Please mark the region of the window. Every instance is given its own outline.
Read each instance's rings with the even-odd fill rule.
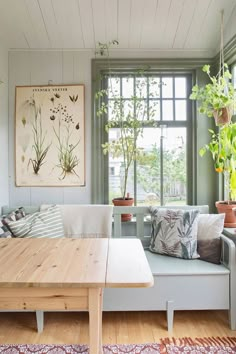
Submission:
[[[108,110],[106,119],[113,119],[115,99],[121,96],[123,101],[122,108],[128,113],[130,109],[143,121],[143,135],[138,138],[137,145],[142,148],[143,154],[141,158],[134,162],[129,175],[127,192],[135,198],[135,205],[161,205],[188,204],[192,202],[192,150],[193,142],[192,129],[193,125],[191,101],[189,99],[192,83],[192,73],[167,72],[169,73],[153,72],[138,73],[133,71],[127,73],[118,73],[106,74],[103,79],[103,87],[108,89],[107,103]],[[111,203],[113,198],[121,196],[121,187],[124,176],[123,165],[123,159],[119,157],[105,156],[101,153],[100,158],[94,157],[94,161],[101,164],[100,182],[97,180],[97,188],[102,194],[99,199],[95,197],[95,202]],[[99,129],[101,133],[97,143],[103,144],[108,138],[110,142],[120,136],[120,130],[117,124],[104,134],[104,122],[100,120],[95,129]],[[142,109],[135,113],[136,108],[132,98],[136,93],[137,87],[142,90]],[[102,182],[102,189],[98,186]],[[94,121],[100,118],[94,117]]]

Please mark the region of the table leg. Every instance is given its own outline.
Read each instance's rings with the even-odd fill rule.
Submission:
[[[103,353],[102,348],[102,306],[103,290],[100,288],[89,288],[89,349],[90,347],[89,353],[92,354],[101,354]]]

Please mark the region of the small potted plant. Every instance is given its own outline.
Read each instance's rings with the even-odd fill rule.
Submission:
[[[225,222],[225,227],[236,227],[236,218],[232,209],[236,207],[236,123],[231,123],[223,126],[219,128],[219,132],[215,133],[213,130],[209,130],[211,137],[210,142],[200,149],[200,155],[203,156],[208,150],[212,155],[214,163],[214,167],[216,172],[224,174],[225,192],[227,197],[227,201],[219,201],[215,203],[219,213],[226,213]]]
[[[225,63],[220,71],[217,76],[212,76],[210,72],[210,65],[203,65],[202,71],[206,73],[210,79],[209,83],[202,87],[195,85],[193,86],[191,96],[190,94],[190,99],[199,101],[200,105],[199,112],[208,116],[209,117],[214,117],[217,126],[228,124],[231,120],[234,108],[236,95],[234,88],[230,80],[232,76],[228,69],[228,65]]]

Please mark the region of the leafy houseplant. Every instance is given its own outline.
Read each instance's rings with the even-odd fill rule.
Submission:
[[[142,98],[142,91],[144,83],[141,79],[136,86],[136,94],[129,99],[128,107],[122,96],[114,95],[113,104],[109,114],[111,118],[106,121],[105,130],[108,134],[111,128],[119,128],[119,134],[116,139],[105,142],[102,146],[103,152],[105,155],[109,153],[113,158],[122,158],[123,160],[124,176],[122,190],[122,195],[121,199],[126,199],[127,191],[127,185],[129,173],[133,163],[135,160],[139,160],[143,154],[143,149],[137,146],[137,139],[143,135],[143,122],[147,114],[147,110],[144,105],[144,101]],[[97,113],[98,118],[108,114],[108,107],[105,101],[107,94],[107,90],[102,90],[96,93],[96,99],[103,100]]]
[[[214,163],[215,171],[224,174],[225,187],[225,191],[227,195],[227,202],[216,202],[216,206],[222,208],[224,203],[230,211],[230,216],[233,217],[232,204],[235,208],[236,200],[236,123],[230,123],[219,128],[219,132],[215,133],[213,130],[209,130],[211,137],[210,142],[200,149],[200,155],[203,156],[208,150],[212,155]],[[229,220],[225,219],[225,225],[228,227],[236,227],[236,220],[234,221]]]
[[[105,123],[105,131],[107,134],[107,141],[102,144],[102,148],[104,155],[110,154],[111,158],[117,158],[122,160],[122,165],[124,172],[121,188],[121,197],[112,199],[114,204],[117,200],[120,205],[125,205],[124,201],[127,201],[129,206],[133,204],[133,200],[127,192],[127,188],[128,178],[134,162],[139,160],[143,154],[143,149],[137,145],[139,137],[142,137],[143,131],[143,124],[147,116],[147,107],[145,104],[145,99],[143,96],[143,91],[145,88],[145,81],[143,78],[144,69],[137,70],[135,73],[136,79],[135,90],[135,94],[128,99],[128,100],[123,97],[119,90],[116,90],[116,85],[119,79],[110,69],[109,50],[111,45],[119,45],[118,41],[114,40],[107,44],[99,43],[96,53],[97,54],[107,59],[107,72],[106,76],[108,84],[106,89],[100,89],[94,94],[98,104],[96,114],[100,119],[104,119]],[[109,132],[116,127],[118,132],[114,139],[109,139]],[[130,214],[125,214],[121,216],[123,221],[129,220],[131,216]],[[153,109],[149,108],[149,112],[150,124],[152,124]],[[112,97],[112,105],[109,105],[108,97]]]
[[[212,76],[210,72],[210,65],[203,65],[202,71],[207,74],[210,81],[209,83],[202,87],[195,85],[193,86],[191,96],[190,94],[190,99],[199,101],[200,103],[199,112],[208,116],[209,117],[214,117],[217,125],[222,125],[228,123],[231,119],[234,107],[236,95],[234,88],[230,80],[232,76],[228,69],[228,65],[225,63],[220,71],[217,76]]]

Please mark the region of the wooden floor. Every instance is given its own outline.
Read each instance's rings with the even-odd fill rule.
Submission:
[[[168,334],[166,327],[166,316],[165,312],[107,312],[103,313],[103,344],[126,344],[137,343],[158,342],[159,338],[172,337],[186,337],[232,336],[236,337],[236,331],[229,330],[227,311],[176,311],[174,321],[174,331]],[[58,344],[84,344],[88,343],[88,313],[63,312],[57,313],[45,313],[45,325],[43,333],[38,334],[36,330],[36,321],[34,313],[0,313],[0,343],[22,343],[29,344],[33,343]]]

